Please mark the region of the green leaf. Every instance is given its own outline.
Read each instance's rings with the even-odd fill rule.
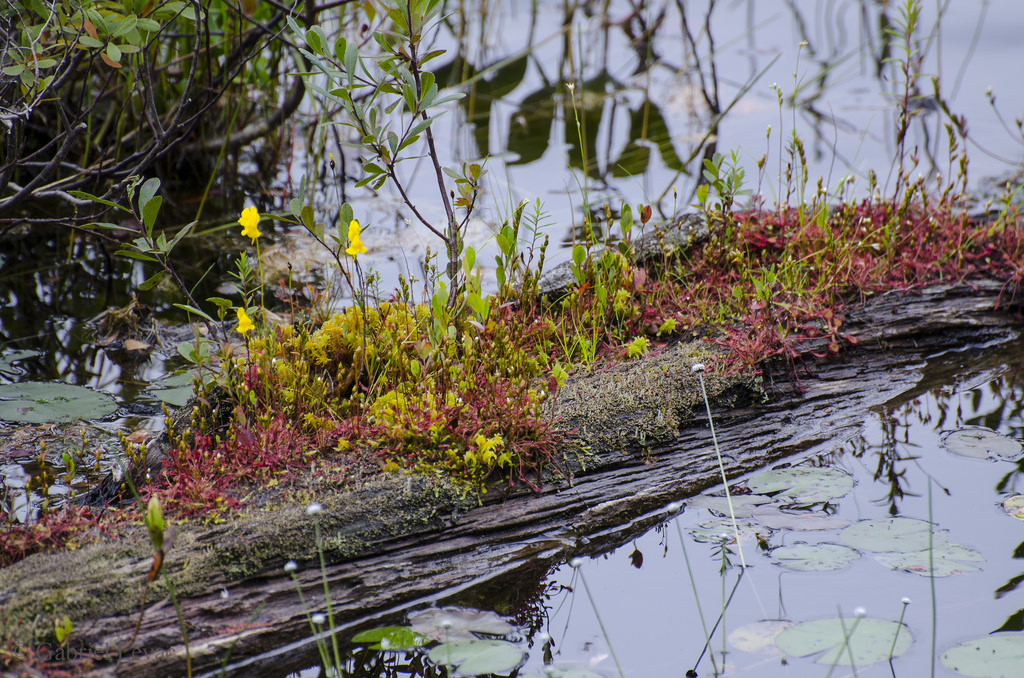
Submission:
[[[212,323],[217,322],[212,317],[202,310],[187,304],[175,303],[173,306],[199,316],[204,319]]]
[[[961,456],[985,460],[994,459],[1000,459],[1012,461],[1021,455],[1022,444],[1018,441],[981,426],[967,427],[944,433],[941,438],[941,445],[948,451]]]
[[[371,649],[385,651],[399,651],[408,650],[420,647],[430,642],[430,638],[414,631],[410,626],[389,626],[362,631],[351,638],[354,643],[369,644]]]
[[[783,630],[776,638],[775,644],[778,649],[791,656],[803,657],[824,652],[817,660],[817,664],[848,666],[852,665],[861,667],[888,659],[894,636],[897,640],[892,652],[893,657],[902,655],[911,647],[913,639],[910,632],[906,627],[891,621],[860,617],[840,620],[833,618],[798,624]]]
[[[895,570],[900,570],[924,576],[945,577],[979,570],[979,568],[964,561],[980,562],[984,560],[984,556],[974,549],[963,545],[949,543],[942,539],[942,543],[934,545],[930,552],[926,549],[914,552],[882,555],[876,556],[876,560],[882,564]]]
[[[170,242],[168,248],[169,250],[174,248],[183,238],[187,236],[198,223],[198,221],[194,221],[182,227]]]
[[[117,408],[113,398],[104,393],[93,391],[85,387],[60,383],[32,382],[17,383],[0,385],[0,420],[30,423],[43,423],[66,422],[82,419],[88,420],[101,418],[113,413]]]
[[[620,227],[624,237],[628,237],[633,225],[633,216],[631,208],[628,204],[623,203],[620,216]]]
[[[994,635],[963,642],[949,649],[941,655],[941,662],[948,668],[960,674],[974,678],[1018,678],[1021,674],[1021,668],[1024,664],[1024,635],[1019,634]]]
[[[139,290],[146,291],[152,288],[157,284],[158,284],[164,274],[163,270],[156,273],[139,285]]]
[[[107,43],[106,54],[110,60],[116,63],[120,63],[121,57],[121,50],[115,43],[111,42]]]
[[[776,499],[784,498],[792,503],[807,504],[819,503],[842,497],[852,489],[854,482],[851,476],[837,469],[801,466],[763,471],[751,477],[747,484],[750,490],[758,494],[775,494]]]
[[[798,544],[777,547],[770,551],[770,555],[776,560],[776,564],[792,570],[809,572],[814,571],[827,571],[844,569],[854,561],[860,558],[860,552],[855,549],[843,545],[826,543],[816,544]]]
[[[307,228],[312,231],[314,229],[315,221],[315,213],[314,208],[310,205],[304,205],[301,210],[300,217],[303,224]]]
[[[427,657],[437,665],[455,666],[457,673],[472,675],[497,674],[506,674],[518,667],[524,657],[523,651],[512,643],[506,641],[473,639],[443,643],[431,649]]]
[[[156,195],[160,189],[161,183],[158,178],[151,178],[142,184],[139,190],[138,203],[140,211],[145,212],[148,205]]]
[[[154,262],[158,260],[156,258],[147,254],[133,250],[122,249],[115,252],[115,255],[122,256],[142,261]]]
[[[861,520],[841,531],[840,538],[844,544],[863,551],[912,553],[929,548],[929,535],[930,525],[927,521],[903,517]],[[931,537],[931,543],[933,548],[946,542],[946,532],[935,530]]]

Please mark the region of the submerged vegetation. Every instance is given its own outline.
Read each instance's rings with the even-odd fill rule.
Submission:
[[[424,38],[444,16],[441,0],[387,0],[340,7],[341,18],[324,30],[312,9],[303,16],[274,4],[180,3],[73,3],[55,7],[20,1],[1,18],[12,39],[3,84],[26,114],[13,122],[0,181],[0,213],[32,198],[58,197],[79,209],[71,222],[79,233],[113,243],[145,271],[139,290],[170,284],[195,332],[177,350],[191,367],[196,390],[182,423],[167,419],[168,444],[154,466],[145,447],[124,437],[121,500],[134,495],[150,512],[145,519],[132,501],[93,510],[70,503],[18,523],[5,506],[0,511],[0,567],[47,549],[72,548],[142,521],[150,527],[157,556],[150,581],[162,570],[165,522],[216,522],[286,503],[307,503],[332,488],[354,486],[376,474],[417,474],[453,481],[465,496],[483,503],[489,490],[528,488],[571,480],[563,454],[578,432],[562,428],[554,413],[560,390],[573,375],[656,354],[684,341],[704,341],[693,357],[710,371],[788,380],[798,392],[805,361],[834,356],[858,342],[843,326],[850,308],[878,294],[992,277],[1004,283],[1000,299],[1008,305],[1024,294],[1024,228],[1009,196],[983,219],[967,209],[967,126],[947,111],[948,171],[932,183],[914,176],[915,151],[904,147],[919,75],[915,70],[916,1],[909,0],[888,38],[904,48],[898,153],[886,182],[872,175],[865,194],[809,183],[804,146],[795,133],[780,143],[779,197],[773,205],[758,194],[768,172],[763,158],[750,179],[737,161],[707,148],[692,206],[672,189],[671,212],[641,202],[594,205],[587,184],[596,124],[586,102],[592,82],[566,82],[567,127],[582,174],[579,197],[585,217],[558,285],[545,285],[551,222],[540,199],[513,204],[492,236],[498,252],[487,264],[466,241],[468,226],[483,192],[486,162],[444,167],[432,125],[457,94],[446,94],[430,64],[443,55]],[[174,251],[195,234],[198,219],[171,234],[161,216],[163,182],[150,175],[173,147],[215,146],[218,166],[225,154],[272,132],[307,91],[313,91],[319,135],[342,132],[361,156],[357,186],[393,186],[422,228],[436,237],[441,254],[427,252],[421,280],[401,277],[395,290],[380,290],[380,276],[365,262],[377,232],[340,191],[325,214],[313,181],[304,181],[279,211],[245,207],[232,231],[237,248],[232,292],[197,300],[198,281],[180,277]],[[335,268],[323,288],[297,294],[290,281],[265,276],[260,225],[272,222],[302,231],[325,250]],[[438,227],[413,196],[399,167],[420,160],[436,183],[444,223]],[[26,133],[26,120],[37,105],[56,106],[60,128]],[[73,82],[77,114],[67,117],[68,96],[52,97],[65,81]],[[301,72],[288,94],[278,92],[281,69]],[[52,144],[60,149],[53,164],[31,160]],[[690,229],[685,246],[667,236],[683,223]],[[330,155],[309,160],[312,167],[337,167]],[[98,59],[104,70],[98,77],[87,64]],[[234,94],[263,92],[259,102]],[[225,101],[239,102],[210,116]],[[43,23],[15,23],[26,15]],[[261,108],[277,110],[261,122]]]

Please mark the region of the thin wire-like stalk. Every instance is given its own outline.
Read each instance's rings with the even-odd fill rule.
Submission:
[[[576,563],[575,567],[591,605],[600,628],[604,637],[610,653],[620,677],[624,678],[624,674],[616,655],[609,635],[602,620],[595,602],[580,566]]]
[[[698,613],[699,618],[705,638],[705,650],[709,646],[711,637],[709,633],[703,613],[698,591],[692,568],[689,559],[681,529],[678,520],[674,521],[681,546]],[[712,652],[711,660],[714,673],[717,675],[719,672]],[[703,655],[703,650],[694,665],[694,673]]]
[[[738,527],[726,473],[716,434],[709,402],[703,377],[704,365],[699,363],[693,366],[693,371],[697,372],[703,397],[706,407],[712,440],[724,488],[735,538],[742,568],[746,569],[747,565],[745,560]]]
[[[929,476],[927,497],[928,505],[929,537],[928,555],[929,561],[929,576],[931,607],[931,641],[930,664],[930,677],[935,678],[935,662],[937,643],[937,614],[934,560],[934,533],[932,497],[932,480]]]
[[[893,655],[902,625],[906,610],[910,602],[910,598],[903,598],[901,611],[894,636],[889,650],[888,659],[891,663]]]

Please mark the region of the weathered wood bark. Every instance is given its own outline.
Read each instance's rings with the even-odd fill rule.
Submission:
[[[683,402],[682,392],[695,390],[691,381],[671,389],[690,372],[688,355],[679,360],[626,365],[591,375],[573,387],[586,400],[591,379],[635,389],[640,377],[652,388],[647,394],[624,390],[619,398],[629,405],[617,409],[612,398],[599,406],[609,421],[591,431],[599,441],[571,483],[491,499],[484,506],[468,507],[452,491],[417,480],[388,481],[328,502],[319,517],[330,561],[326,571],[335,617],[343,636],[359,625],[382,622],[443,595],[463,595],[471,587],[513,586],[512,582],[539,581],[551,567],[572,556],[601,553],[669,518],[665,506],[721,482],[701,401]],[[1008,304],[998,282],[981,283],[932,288],[913,294],[880,294],[849,314],[845,328],[859,343],[832,362],[807,361],[801,396],[783,384],[761,403],[738,380],[711,384],[717,397],[716,428],[730,478],[830,441],[838,446],[858,432],[868,410],[899,397],[912,397],[926,358],[946,350],[1018,338],[1021,304]],[[230,654],[229,673],[251,675],[261,668],[296,669],[316,660],[308,625],[294,582],[281,568],[287,556],[302,563],[296,577],[309,606],[322,610],[323,586],[313,550],[311,521],[299,507],[274,515],[274,524],[290,526],[267,535],[264,521],[241,522],[186,535],[167,561],[172,573],[207,568],[207,573],[177,587],[182,613],[187,624],[192,665],[197,674],[216,671]],[[0,602],[5,622],[17,615],[24,624],[52,624],[51,613],[70,613],[75,622],[71,663],[87,662],[86,650],[115,653],[126,645],[135,625],[140,583],[145,577],[150,555],[141,533],[96,567],[88,552],[33,557],[0,573]],[[118,661],[95,660],[95,675],[176,675],[185,673],[185,650],[175,607],[154,589],[133,650],[122,650]],[[127,602],[100,615],[88,605],[89,597],[114,588]],[[30,599],[50,600],[41,620],[24,618]],[[672,428],[672,436],[649,435],[637,420]],[[268,539],[298,549],[288,556],[267,546]],[[403,520],[381,518],[399,510]]]

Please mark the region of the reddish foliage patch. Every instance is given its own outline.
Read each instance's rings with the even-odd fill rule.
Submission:
[[[59,511],[42,513],[36,521],[28,525],[14,524],[13,517],[4,512],[0,512],[0,525],[4,526],[0,531],[0,569],[20,560],[35,552],[65,548],[75,545],[79,541],[95,533],[99,527],[97,519],[89,508],[71,505],[67,505]]]

